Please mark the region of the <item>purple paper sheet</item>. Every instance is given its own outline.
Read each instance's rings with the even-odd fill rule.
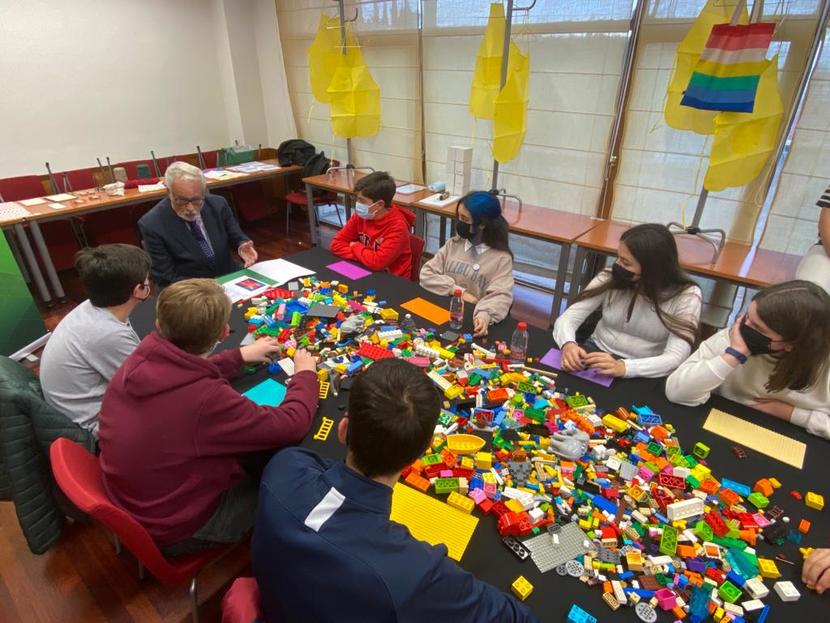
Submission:
[[[583,371],[568,371],[567,373],[608,388],[612,383],[615,377],[606,375],[590,369]],[[561,351],[553,347],[541,358],[540,363],[554,368],[558,370],[562,370],[561,361]]]
[[[372,274],[371,272],[359,266],[344,260],[327,265],[327,268],[344,276],[350,279],[357,280]]]

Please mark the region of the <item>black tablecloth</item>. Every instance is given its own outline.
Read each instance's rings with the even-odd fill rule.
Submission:
[[[775,477],[783,486],[771,497],[771,502],[784,508],[792,526],[797,526],[800,519],[806,517],[813,525],[801,544],[817,547],[828,546],[829,510],[821,512],[810,509],[790,496],[789,492],[794,489],[804,494],[808,490],[827,495],[827,442],[808,434],[804,430],[717,396],[705,405],[692,408],[672,404],[664,397],[664,379],[618,379],[608,388],[560,372],[556,387],[568,393],[578,392],[593,397],[599,409],[611,411],[620,406],[647,405],[675,427],[683,448],[688,451],[699,440],[711,448],[708,462],[716,478],[725,477],[751,485],[761,477]],[[523,574],[535,588],[527,603],[542,621],[562,621],[573,602],[578,604],[601,621],[638,621],[632,609],[624,607],[613,613],[602,600],[600,587],[588,588],[576,579],[558,576],[552,571],[542,575],[529,558],[521,562],[501,544],[493,516],[482,518],[460,564],[465,568],[508,593],[516,577]],[[808,447],[803,471],[799,470],[748,449],[746,459],[738,460],[729,449],[741,439],[729,440],[702,430],[703,422],[713,406],[804,442]],[[363,292],[375,288],[378,301],[386,301],[386,307],[396,307],[417,295],[443,306],[448,306],[448,299],[426,292],[418,284],[384,273],[376,273],[354,282],[325,268],[337,258],[318,246],[285,259],[317,271],[317,277],[324,280],[338,279]],[[766,581],[772,594],[764,601],[772,606],[768,622],[784,621],[785,613],[801,618],[829,611],[825,599],[806,589],[800,581],[801,557],[797,545],[788,542],[780,548],[771,548],[759,540],[758,555],[771,558],[780,552],[796,565],[777,562],[783,579],[792,581],[803,595],[798,602],[783,603],[772,590],[772,581]],[[348,401],[348,391],[324,401],[303,444],[326,457],[343,459],[345,452],[337,440],[336,427]],[[134,312],[131,322],[140,337],[154,329],[155,314],[153,301],[149,301]],[[551,333],[530,327],[529,357],[542,357],[553,344]],[[235,306],[231,319],[232,334],[217,350],[236,347],[245,335],[246,325],[241,310]],[[491,328],[489,339],[509,341],[516,323],[510,318]],[[242,393],[268,376],[263,366],[256,374],[239,377],[232,385]],[[322,415],[336,422],[326,442],[314,441],[312,437],[319,427]],[[472,305],[467,305],[465,330],[472,331]],[[418,326],[430,327],[423,318],[412,316]],[[657,620],[674,620],[670,614],[661,613]],[[275,377],[284,382],[284,374]]]

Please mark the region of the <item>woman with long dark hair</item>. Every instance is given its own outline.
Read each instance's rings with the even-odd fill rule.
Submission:
[[[713,391],[730,399],[805,428],[813,434],[830,439],[830,296],[819,286],[811,282],[796,280],[775,285],[760,291],[754,298],[747,310],[732,326],[723,329],[708,339],[666,380],[666,395],[670,401],[694,406],[705,402]]]
[[[464,300],[475,305],[474,316],[474,335],[486,335],[490,325],[501,321],[506,317],[513,302],[513,256],[508,243],[509,227],[502,215],[500,202],[494,194],[484,191],[473,191],[461,198],[456,205],[456,233],[422,268],[420,274],[420,285],[426,289],[440,295],[450,296],[456,288],[461,288]]]
[[[591,369],[617,377],[661,377],[671,372],[689,355],[696,344],[702,301],[701,289],[684,273],[679,264],[676,242],[667,227],[657,224],[642,224],[629,229],[621,235],[616,263],[595,277],[567,310],[555,322],[553,336],[562,351],[562,366],[567,371]],[[603,315],[589,339],[582,344],[577,343],[576,334],[579,327],[599,307]]]

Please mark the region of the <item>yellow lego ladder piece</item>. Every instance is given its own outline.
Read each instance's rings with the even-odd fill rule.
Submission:
[[[327,398],[330,386],[330,382],[321,382],[319,389],[319,399],[324,400]]]
[[[323,417],[320,427],[313,437],[313,440],[326,441],[328,437],[333,426],[334,421],[329,418]]]

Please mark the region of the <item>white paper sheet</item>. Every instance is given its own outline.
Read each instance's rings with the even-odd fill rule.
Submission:
[[[250,298],[259,294],[272,287],[274,287],[253,277],[243,275],[237,278],[222,284],[226,293],[233,303],[235,303],[241,300]]]
[[[54,202],[59,202],[71,200],[75,199],[75,195],[64,193],[58,194],[44,197],[46,200]]]
[[[425,186],[410,183],[400,186],[396,188],[396,192],[400,194],[413,194],[420,191],[425,189]]]
[[[0,202],[0,219],[9,219],[24,218],[30,216],[30,212],[16,202]]]
[[[46,203],[46,199],[42,198],[33,198],[31,199],[20,200],[19,203],[24,206],[29,207],[40,205]]]
[[[69,207],[68,205],[62,203],[52,202],[54,203],[49,203],[47,204],[49,208],[56,209],[63,209]]]
[[[316,272],[283,259],[276,259],[259,262],[250,267],[251,270],[272,279],[279,285],[283,284],[299,277],[313,274]]]
[[[138,190],[140,193],[147,192],[157,191],[166,189],[165,183],[159,182],[155,184],[138,185]]]

